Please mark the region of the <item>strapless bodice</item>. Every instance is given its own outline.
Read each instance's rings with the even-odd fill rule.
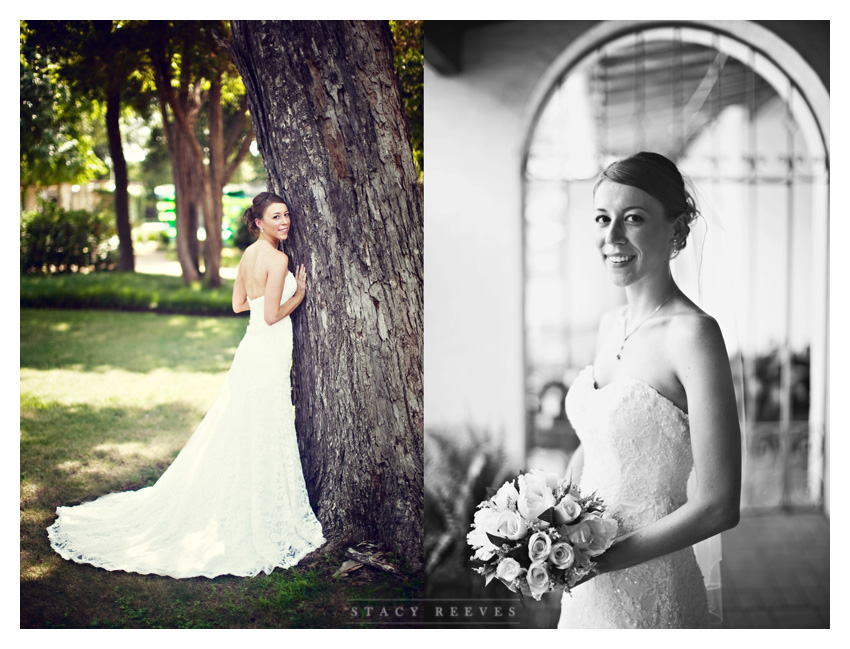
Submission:
[[[588,366],[579,375],[571,387],[566,398],[567,413],[585,449],[581,485],[583,492],[597,492],[609,506],[609,512],[621,522],[621,534],[658,519],[681,506],[687,499],[687,483],[693,464],[690,440],[688,415],[646,383],[635,379],[618,380],[600,388],[596,387],[592,366]]]
[[[592,366],[587,366],[569,389],[566,399],[567,414],[584,447],[584,464],[579,481],[582,493],[596,492],[606,505],[608,514],[618,521],[620,536],[650,524],[682,506],[687,500],[687,483],[693,464],[688,415],[647,383],[633,379],[618,380],[601,388],[596,387]],[[701,628],[708,625],[708,609],[705,586],[692,548],[688,547],[632,567],[602,574],[564,595],[559,626],[565,628]]]

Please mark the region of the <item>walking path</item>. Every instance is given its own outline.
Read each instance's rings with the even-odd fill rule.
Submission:
[[[830,564],[829,549],[830,520],[820,513],[771,513],[743,515],[738,527],[722,534],[723,559],[721,565],[724,619],[720,628],[830,628]]]

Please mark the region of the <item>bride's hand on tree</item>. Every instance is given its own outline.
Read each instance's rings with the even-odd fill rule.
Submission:
[[[306,288],[306,271],[305,267],[302,263],[297,269],[295,274],[296,284],[297,282],[296,295],[302,298],[305,296]]]

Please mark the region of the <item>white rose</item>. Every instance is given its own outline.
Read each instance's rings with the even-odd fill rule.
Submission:
[[[534,599],[539,601],[542,595],[549,591],[549,575],[544,562],[535,562],[529,567],[526,578],[529,588]]]
[[[591,518],[584,521],[591,533],[591,539],[585,549],[585,553],[590,556],[597,556],[601,554],[611,546],[618,531],[618,524],[616,520],[609,518]]]
[[[549,555],[552,547],[552,543],[549,535],[544,532],[537,532],[531,536],[529,540],[528,549],[529,557],[532,562],[537,562],[544,561]]]
[[[527,521],[532,521],[555,504],[554,494],[547,483],[546,475],[542,472],[532,472],[519,477],[519,498],[517,506],[520,513]]]
[[[559,541],[553,545],[549,555],[549,560],[557,569],[566,569],[572,566],[575,559],[575,555],[571,546],[566,541]]]
[[[581,513],[581,506],[571,494],[566,494],[562,499],[555,507],[554,512],[554,520],[556,525],[560,525],[570,523],[576,519]]]
[[[497,577],[507,583],[513,582],[521,574],[522,570],[519,563],[515,560],[509,557],[501,560],[497,566],[496,575]]]
[[[505,510],[509,508],[511,502],[516,504],[519,498],[519,494],[512,481],[506,483],[500,488],[492,499],[499,510]]]
[[[524,519],[517,512],[510,510],[503,510],[499,515],[496,525],[495,535],[512,540],[517,540],[523,537],[526,533],[527,529],[527,525]]]
[[[496,526],[498,522],[499,512],[489,508],[483,508],[476,511],[474,518],[474,529],[468,533],[467,538],[468,544],[476,549],[475,558],[485,561],[493,556],[497,548],[487,537],[487,533],[495,533]]]

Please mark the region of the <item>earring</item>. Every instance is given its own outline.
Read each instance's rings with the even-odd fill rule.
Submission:
[[[673,238],[671,244],[672,242],[672,249],[670,255],[670,259],[677,257],[680,251],[680,244],[678,238]]]

